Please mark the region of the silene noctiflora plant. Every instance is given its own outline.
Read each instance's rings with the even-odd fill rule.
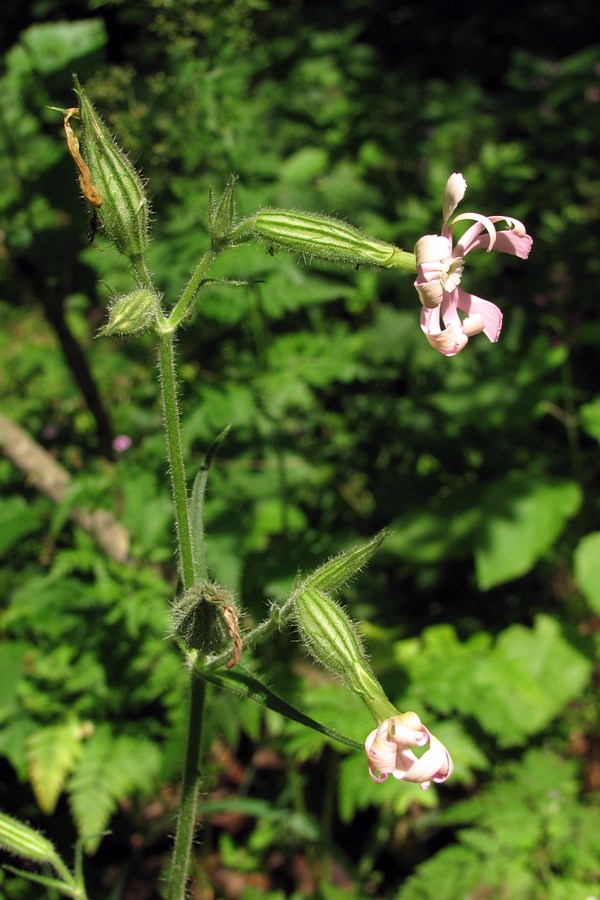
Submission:
[[[389,777],[417,783],[424,789],[449,778],[454,768],[448,750],[422,723],[416,711],[400,712],[388,699],[371,668],[361,640],[360,628],[332,595],[369,562],[384,538],[384,532],[330,560],[309,575],[299,578],[287,599],[272,605],[263,621],[246,631],[240,629],[240,606],[232,593],[211,580],[204,555],[203,499],[210,463],[223,434],[209,450],[189,495],[180,428],[174,338],[205,284],[207,273],[221,252],[254,239],[272,248],[342,264],[373,266],[416,274],[415,287],[422,306],[420,327],[432,347],[448,357],[463,351],[470,337],[482,331],[492,342],[499,340],[502,312],[492,303],[465,292],[461,285],[465,258],[473,249],[497,250],[526,259],[533,244],[522,223],[511,217],[464,213],[451,218],[467,187],[460,173],[450,175],[443,197],[442,233],[420,237],[412,253],[367,235],[346,222],[323,215],[295,210],[265,209],[238,221],[233,176],[218,200],[211,193],[208,204],[209,243],[177,299],[169,305],[155,288],[146,261],[149,233],[149,204],[143,181],[106,127],[76,78],[77,106],[62,110],[67,148],[75,164],[80,189],[102,233],[128,261],[134,283],[130,291],[114,299],[102,335],[131,335],[148,330],[156,336],[167,455],[176,522],[180,591],[172,606],[172,637],[178,642],[189,671],[189,719],[178,822],[166,893],[169,900],[180,900],[185,896],[197,810],[201,739],[207,684],[255,699],[358,750],[357,743],[302,714],[252,676],[244,661],[279,628],[294,627],[311,656],[364,702],[376,725],[364,742],[368,774],[378,784]],[[65,896],[86,898],[79,848],[73,873],[58,857],[52,845],[27,826],[7,817],[0,817],[0,843],[22,858],[50,863],[57,877],[19,873],[58,889]],[[468,219],[475,222],[457,242],[452,242],[455,223]]]

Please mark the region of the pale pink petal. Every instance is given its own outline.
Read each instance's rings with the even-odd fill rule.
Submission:
[[[413,746],[421,746],[427,743],[429,739],[429,734],[426,728],[422,724],[420,719],[417,714],[411,711],[397,716],[388,721],[391,727],[391,731],[390,738],[398,744]]]
[[[496,238],[496,231],[491,219],[478,213],[462,213],[454,218],[451,224],[454,225],[457,221],[472,220],[477,223],[469,228],[461,240],[457,244],[454,250],[455,255],[465,256],[472,248],[469,245],[472,232],[476,234],[485,230],[488,236],[488,251],[492,249]]]
[[[470,337],[480,333],[484,331],[485,323],[483,317],[477,314],[466,317],[462,322],[462,330],[464,334]]]
[[[370,733],[365,743],[370,775],[373,781],[381,784],[391,774],[395,779],[419,783],[423,789],[427,789],[432,781],[440,783],[446,780],[452,772],[452,762],[448,752],[442,743],[429,732],[415,713],[409,712],[381,722],[377,729]],[[429,744],[429,748],[418,758],[411,747]]]
[[[501,310],[493,303],[466,292],[459,287],[456,292],[457,302],[457,307],[469,317],[474,316],[480,316],[483,320],[483,328],[481,329],[491,342],[497,342],[500,336],[502,326],[503,316]],[[463,321],[463,328],[465,331],[465,324]]]
[[[521,235],[514,231],[508,230],[502,230],[496,232],[493,248],[497,251],[514,255],[522,259],[528,258],[533,242],[532,238],[527,234]],[[476,225],[468,229],[454,248],[453,254],[463,256],[475,249],[490,249],[489,235],[483,231]]]
[[[432,347],[439,352],[448,357],[456,355],[463,350],[468,341],[468,336],[463,333],[461,328],[461,332],[457,335],[452,326],[448,326],[445,330],[440,333],[434,334],[428,333],[422,326],[425,336]]]
[[[464,196],[466,191],[467,185],[465,180],[461,173],[453,173],[448,179],[445,187],[443,201],[443,222],[445,227],[450,217]]]
[[[416,288],[421,304],[428,309],[433,309],[439,306],[443,300],[444,292],[440,279],[438,278],[429,282],[426,280],[419,281],[418,278],[414,283],[414,287]]]
[[[437,235],[426,235],[420,238],[415,245],[414,250],[416,261],[418,266],[428,262],[438,263],[448,257],[452,254],[452,244],[449,236]]]
[[[527,259],[532,248],[533,240],[530,235],[526,234],[521,235],[514,231],[506,230],[497,231],[495,249],[500,252],[509,253],[523,259]]]
[[[385,720],[376,729],[369,734],[365,742],[365,749],[369,766],[369,771],[372,779],[379,783],[386,780],[389,773],[394,770],[396,763],[396,743],[387,739],[389,731],[389,720]],[[374,773],[380,772],[379,776]]]
[[[442,783],[450,776],[453,770],[453,765],[448,752],[443,744],[434,736],[430,734],[430,747],[420,758],[416,759],[410,768],[404,773],[404,780],[420,783],[422,789],[427,789],[432,781]]]

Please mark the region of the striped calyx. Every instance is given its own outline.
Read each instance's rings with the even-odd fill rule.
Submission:
[[[342,678],[352,690],[361,693],[361,686],[356,673],[357,667],[368,669],[368,664],[357,633],[356,627],[342,607],[323,591],[315,589],[309,589],[300,594],[295,600],[295,621],[303,641],[314,659],[334,674]]]
[[[270,248],[300,253],[310,257],[361,265],[372,265],[388,268],[397,268],[415,272],[415,257],[389,243],[372,238],[345,222],[328,216],[292,210],[265,209],[258,212],[252,221],[252,230],[255,236],[268,243]]]
[[[131,162],[120,148],[97,113],[76,78],[75,83],[83,134],[83,156],[93,183],[102,198],[101,204],[98,208],[98,216],[103,227],[103,231],[121,253],[131,259],[144,256],[148,242],[149,203],[141,180]]]
[[[27,859],[51,864],[56,868],[61,861],[53,845],[49,840],[29,826],[3,813],[0,813],[0,846],[10,852]]]
[[[108,323],[100,330],[99,335],[133,334],[149,328],[160,309],[160,299],[158,295],[149,290],[141,288],[117,298],[113,303],[110,309]]]

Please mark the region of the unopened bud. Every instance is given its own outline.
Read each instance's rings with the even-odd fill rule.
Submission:
[[[12,853],[30,860],[48,863],[54,866],[60,861],[54,846],[49,840],[26,824],[0,812],[0,846]]]
[[[120,148],[92,105],[85,92],[75,78],[76,92],[79,98],[79,108],[83,131],[83,154],[93,184],[102,199],[98,214],[105,233],[119,251],[130,259],[144,255],[147,250],[149,206],[142,182],[131,162]]]
[[[113,302],[109,314],[109,322],[99,331],[99,335],[133,334],[147,329],[151,324],[160,308],[160,300],[157,294],[147,289],[138,289],[120,297]]]
[[[242,641],[238,626],[238,611],[232,593],[213,583],[204,582],[190,588],[176,600],[172,608],[172,619],[173,633],[182,639],[189,648],[199,650],[206,654],[217,653],[223,650],[233,641],[234,647],[231,660],[226,666],[230,668],[238,662],[242,651]]]
[[[236,214],[235,193],[236,176],[231,176],[219,200],[215,199],[212,188],[209,189],[209,229],[211,236],[215,242],[220,243],[226,240],[232,231],[234,226]]]
[[[391,244],[368,236],[356,228],[340,220],[323,215],[298,211],[263,209],[252,220],[252,230],[256,236],[269,244],[270,248],[302,253],[306,256],[358,265],[372,265],[388,268],[398,268],[414,272],[416,267],[414,254],[405,252]]]
[[[362,686],[357,675],[357,666],[362,670],[369,668],[356,627],[342,607],[323,591],[310,588],[295,599],[295,620],[302,639],[312,656],[327,669],[344,680],[353,691],[362,694]]]

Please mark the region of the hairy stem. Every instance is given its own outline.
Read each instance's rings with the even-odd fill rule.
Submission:
[[[184,900],[185,890],[195,826],[195,818],[199,778],[199,762],[205,702],[206,682],[192,669],[190,673],[190,698],[186,755],[183,775],[182,790],[177,830],[171,865],[167,894],[168,900]]]
[[[211,247],[204,254],[197,265],[180,297],[172,311],[169,317],[167,327],[169,331],[174,332],[184,319],[190,310],[199,290],[202,286],[203,280],[209,268],[215,260],[218,254],[216,250]]]
[[[164,424],[170,475],[174,502],[181,577],[184,589],[191,587],[194,582],[194,566],[185,471],[181,438],[177,394],[177,384],[174,361],[174,339],[172,333],[159,334],[159,363],[161,390],[164,414]]]
[[[195,570],[193,546],[177,397],[177,382],[174,359],[174,336],[170,333],[160,333],[159,338],[159,365],[168,461],[175,509],[181,578],[184,589],[191,587],[195,579]],[[188,726],[180,808],[167,894],[168,900],[184,900],[185,890],[194,832],[199,778],[201,742],[205,703],[205,683],[191,668],[190,679]]]

